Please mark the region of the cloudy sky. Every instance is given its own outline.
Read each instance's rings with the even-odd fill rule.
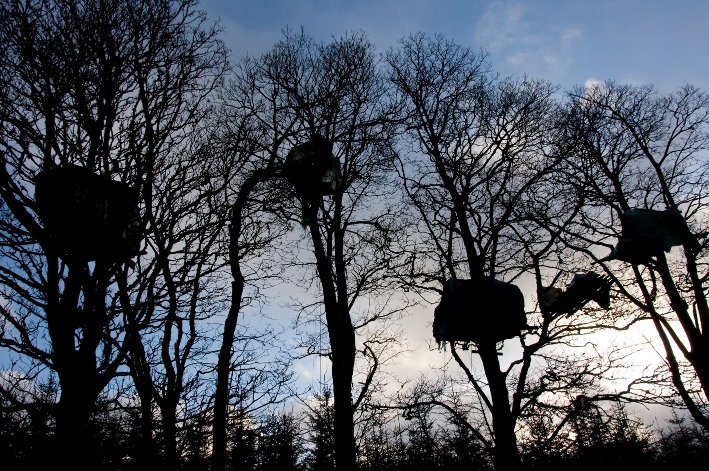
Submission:
[[[653,83],[662,91],[671,91],[687,82],[709,90],[709,1],[703,0],[355,0],[202,0],[201,5],[212,19],[219,19],[235,60],[246,54],[257,55],[267,50],[280,39],[283,28],[304,29],[307,34],[323,40],[350,31],[363,31],[381,52],[396,44],[399,39],[413,32],[440,33],[462,45],[487,52],[494,69],[503,75],[527,75],[548,80],[565,88],[583,84],[588,80],[612,80],[637,84]]]
[[[487,52],[492,68],[503,76],[527,76],[546,79],[565,90],[595,80],[611,79],[619,82],[637,84],[654,84],[661,92],[669,92],[689,83],[709,91],[709,0],[411,0],[201,0],[201,6],[212,20],[219,20],[234,60],[247,55],[257,56],[268,50],[281,39],[283,28],[304,29],[307,34],[324,41],[349,31],[363,31],[381,53],[396,45],[399,39],[414,32],[439,33],[463,46]],[[407,317],[405,325],[409,354],[399,359],[396,369],[415,376],[427,369],[439,368],[451,359],[450,352],[435,350],[431,333],[432,308]],[[305,380],[320,377],[329,366],[309,357],[296,366],[298,375]]]

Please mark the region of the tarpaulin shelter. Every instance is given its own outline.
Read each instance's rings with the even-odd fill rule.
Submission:
[[[672,209],[659,210],[632,208],[624,212],[621,218],[621,235],[616,246],[604,260],[618,259],[636,265],[649,263],[653,258],[663,251],[669,253],[672,247],[687,243],[696,251],[700,250],[699,244],[689,230],[686,221],[679,211]]]
[[[125,183],[112,180],[109,176],[96,174],[84,167],[73,165],[63,165],[38,173],[35,179],[35,197],[36,211],[45,229],[48,242],[51,248],[60,254],[74,256],[87,261],[100,260],[119,260],[129,258],[137,254],[142,236],[142,225],[139,210],[139,193]]]
[[[593,272],[575,274],[572,280],[564,291],[555,287],[548,287],[543,289],[539,301],[542,312],[549,315],[565,314],[570,315],[582,308],[589,302],[593,301],[602,308],[607,310],[610,306],[610,294],[611,278],[607,276],[603,276]]]
[[[321,135],[317,134],[303,144],[295,145],[287,155],[285,165],[285,173],[288,180],[294,187],[299,196],[308,201],[317,200],[323,196],[333,194],[340,177],[340,162],[332,153],[332,143]]]
[[[445,341],[478,342],[487,340],[498,341],[518,336],[528,326],[524,309],[524,298],[520,289],[513,284],[486,277],[474,280],[462,279],[448,279],[444,285],[441,299],[434,311],[433,334],[437,342]]]

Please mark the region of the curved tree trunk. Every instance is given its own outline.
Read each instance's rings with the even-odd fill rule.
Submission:
[[[240,311],[244,284],[243,276],[238,276],[232,281],[231,306],[224,324],[224,329],[222,335],[222,340],[217,363],[217,375],[214,404],[214,413],[212,428],[212,446],[211,471],[223,471],[226,467],[227,435],[227,421],[230,371],[232,352],[237,324]]]
[[[232,354],[240,311],[245,281],[241,268],[241,257],[239,251],[240,238],[243,222],[242,211],[256,185],[261,181],[267,178],[272,170],[273,160],[272,158],[267,167],[256,171],[245,180],[231,207],[229,237],[229,262],[233,281],[231,287],[231,302],[222,333],[222,343],[220,347],[216,368],[216,380],[212,429],[212,442],[211,471],[224,471],[226,467],[227,445],[227,422]]]

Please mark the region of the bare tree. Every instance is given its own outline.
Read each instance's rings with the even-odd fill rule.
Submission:
[[[186,402],[193,389],[204,390],[200,383],[209,369],[211,348],[211,333],[208,329],[208,321],[224,308],[226,293],[222,279],[226,274],[222,242],[225,237],[225,227],[228,213],[223,202],[225,176],[231,173],[208,155],[201,152],[181,152],[175,149],[170,158],[156,176],[155,182],[157,187],[152,223],[156,236],[148,234],[147,255],[138,259],[132,273],[124,271],[116,278],[119,288],[117,296],[125,316],[124,321],[131,335],[126,344],[130,348],[127,360],[143,408],[144,430],[146,441],[158,429],[161,433],[165,466],[171,468],[178,465],[182,423],[190,414],[197,413]],[[159,410],[159,422],[152,421],[153,405]],[[155,449],[147,456],[157,456]]]
[[[365,311],[355,318],[351,312],[361,310],[356,303],[365,296],[375,294],[384,288],[393,257],[388,249],[394,239],[395,213],[385,205],[375,206],[376,200],[385,201],[390,190],[387,186],[387,169],[391,161],[388,141],[386,109],[382,109],[383,85],[377,74],[368,44],[360,36],[342,39],[321,49],[316,69],[324,80],[318,84],[317,108],[312,116],[307,116],[306,135],[312,139],[316,132],[321,132],[328,141],[334,144],[334,155],[342,163],[340,179],[335,183],[332,197],[314,200],[298,195],[307,223],[322,296],[329,339],[334,399],[335,459],[338,470],[355,469],[354,412],[366,395],[377,367],[374,350],[365,342],[361,352],[374,360],[357,395],[353,396],[353,377],[358,350],[356,332],[377,319],[387,315],[387,310]],[[326,77],[333,70],[339,72],[336,76]]]
[[[170,207],[176,180],[198,177],[166,169],[180,159],[173,160],[204,113],[204,100],[225,72],[226,52],[191,0],[176,2],[59,2],[40,0],[3,3],[0,36],[3,51],[0,192],[4,208],[2,284],[4,297],[3,320],[15,328],[4,332],[1,343],[25,358],[46,366],[58,375],[61,392],[57,410],[57,435],[63,463],[90,462],[91,447],[87,427],[93,404],[130,352],[133,363],[140,361],[135,348],[140,329],[147,327],[159,302],[155,296],[171,300],[160,325],[168,327],[162,344],[165,385],[172,386],[182,379],[168,361],[172,341],[169,329],[181,327],[178,313],[191,292],[195,306],[205,293],[189,283],[209,274],[211,267],[178,268],[175,231],[161,232],[185,206]],[[165,282],[144,286],[146,292],[126,294],[133,262],[140,273],[149,272]],[[211,236],[198,232],[188,242],[203,248]],[[112,232],[99,232],[98,224],[110,225],[124,218]],[[92,206],[98,194],[106,206]],[[87,214],[76,213],[81,204],[88,205]],[[42,175],[55,175],[49,184]],[[185,198],[189,185],[178,197]],[[196,315],[200,308],[186,309]]]
[[[275,147],[268,147],[270,142],[266,134],[269,128],[258,122],[253,106],[268,86],[262,83],[261,71],[252,67],[248,58],[237,65],[237,74],[227,92],[217,127],[218,131],[207,150],[218,153],[226,163],[237,170],[235,177],[225,179],[227,187],[225,204],[228,208],[228,238],[226,252],[232,279],[230,304],[221,335],[222,339],[217,360],[213,415],[211,470],[224,469],[227,461],[227,425],[229,418],[231,382],[235,361],[233,357],[239,316],[246,304],[245,293],[248,284],[263,283],[274,276],[280,265],[276,262],[274,241],[288,229],[276,216],[285,194],[278,184],[278,172]],[[257,401],[260,408],[280,399],[290,379],[285,362],[282,368],[260,371],[265,377],[274,372],[269,386],[274,393],[267,401]],[[239,408],[248,412],[255,412],[240,400]]]
[[[663,95],[649,86],[634,86],[605,82],[571,92],[568,107],[569,135],[577,144],[565,170],[568,179],[575,182],[585,199],[584,211],[566,229],[565,242],[613,277],[629,307],[624,318],[626,323],[652,321],[664,352],[664,373],[647,379],[648,393],[639,392],[652,402],[664,397],[671,405],[685,406],[694,419],[706,429],[709,425],[707,402],[709,398],[709,346],[705,329],[708,324],[706,255],[707,239],[707,149],[709,142],[709,96],[692,86],[684,86],[674,93]],[[663,395],[668,386],[675,390]],[[678,394],[681,401],[673,404]]]
[[[358,345],[357,332],[364,332],[378,321],[397,314],[385,304],[374,305],[363,302],[367,296],[380,295],[386,301],[388,271],[393,259],[387,248],[397,240],[392,229],[397,219],[385,203],[391,191],[390,183],[392,158],[384,82],[377,72],[377,63],[370,45],[361,34],[349,35],[321,45],[304,35],[287,31],[283,40],[259,59],[251,59],[244,64],[258,71],[259,85],[253,106],[258,122],[269,129],[269,138],[263,144],[277,154],[283,166],[282,180],[291,191],[290,207],[283,207],[284,214],[303,228],[314,260],[299,261],[303,278],[316,281],[328,331],[332,371],[335,414],[335,454],[338,469],[353,469],[355,465],[354,415],[367,393],[378,364],[371,356],[378,350],[374,343]],[[359,391],[354,390],[353,378],[358,353],[368,359],[370,368],[364,373]]]
[[[564,410],[554,400],[570,401],[577,392],[599,388],[599,378],[615,364],[595,359],[596,353],[572,341],[577,334],[597,330],[597,319],[577,316],[570,322],[579,305],[558,310],[525,308],[524,301],[542,299],[546,289],[583,267],[567,259],[558,235],[578,211],[582,201],[572,185],[555,175],[567,151],[559,123],[560,115],[551,84],[531,79],[498,79],[492,75],[484,56],[439,37],[416,34],[407,38],[387,56],[392,81],[404,109],[402,125],[407,137],[399,168],[411,206],[418,217],[420,239],[405,275],[411,287],[422,293],[443,294],[434,322],[435,339],[450,343],[451,353],[478,406],[463,414],[456,412],[455,400],[435,385],[417,405],[435,404],[448,410],[457,422],[472,414],[478,417],[471,425],[475,435],[493,455],[496,469],[518,469],[521,465],[516,433],[525,415],[535,405]],[[460,347],[475,355],[483,372],[477,371],[461,354]],[[454,311],[460,320],[445,326],[444,310]],[[562,345],[576,348],[577,352],[557,350]]]
[[[247,284],[273,277],[280,266],[275,261],[276,246],[272,243],[288,228],[277,216],[283,205],[283,200],[287,193],[279,179],[281,171],[278,153],[295,121],[294,112],[287,107],[271,79],[274,65],[265,58],[260,60],[245,56],[236,64],[233,79],[225,90],[219,119],[215,121],[216,131],[210,141],[208,152],[215,152],[239,171],[227,180],[225,205],[228,209],[228,237],[225,251],[232,277],[230,308],[225,320],[216,368],[216,387],[214,397],[211,468],[215,470],[224,469],[227,461],[228,440],[227,425],[229,420],[231,379],[233,372],[234,352],[238,319],[244,307],[244,295]],[[288,377],[283,377],[274,384],[283,386]],[[239,410],[249,410],[239,401]]]

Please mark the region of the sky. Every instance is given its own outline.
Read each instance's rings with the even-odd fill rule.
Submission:
[[[202,0],[199,5],[213,22],[218,20],[235,62],[245,55],[259,56],[281,39],[283,28],[304,29],[305,33],[323,41],[354,31],[364,32],[380,53],[396,46],[399,39],[416,32],[439,33],[463,46],[487,52],[492,68],[503,76],[528,76],[547,80],[565,89],[583,85],[590,81],[611,79],[623,83],[655,85],[661,92],[670,92],[687,83],[709,90],[709,0],[466,0]],[[406,319],[409,354],[399,359],[397,369],[415,374],[440,367],[452,359],[449,351],[435,349],[431,332],[433,309],[425,309]],[[311,356],[299,364],[297,374],[311,381],[329,368]],[[244,314],[243,320],[248,320],[255,314]]]
[[[607,80],[638,85],[653,84],[661,93],[669,93],[688,83],[709,91],[709,0],[500,0],[494,1],[466,0],[202,0],[200,6],[211,20],[218,20],[234,62],[247,55],[257,56],[269,50],[280,40],[284,29],[298,30],[302,27],[306,34],[322,41],[350,32],[364,32],[381,54],[411,33],[440,34],[462,46],[487,53],[492,69],[503,76],[528,77],[547,80],[565,90],[591,82]],[[398,361],[396,369],[416,374],[440,367],[451,359],[450,352],[436,351],[431,332],[432,308],[407,317],[406,324],[410,353]],[[310,357],[297,366],[297,374],[306,378],[321,374],[327,366]]]
[[[500,0],[494,1],[466,0],[202,0],[200,6],[212,20],[219,20],[225,40],[232,51],[232,59],[237,60],[247,54],[256,56],[268,50],[280,39],[284,28],[304,29],[305,33],[323,41],[354,31],[364,32],[380,53],[396,46],[399,39],[416,32],[439,33],[463,46],[487,52],[493,69],[504,76],[527,76],[548,80],[566,90],[590,81],[605,80],[642,85],[653,84],[662,92],[670,92],[685,84],[691,84],[709,90],[709,0]]]

